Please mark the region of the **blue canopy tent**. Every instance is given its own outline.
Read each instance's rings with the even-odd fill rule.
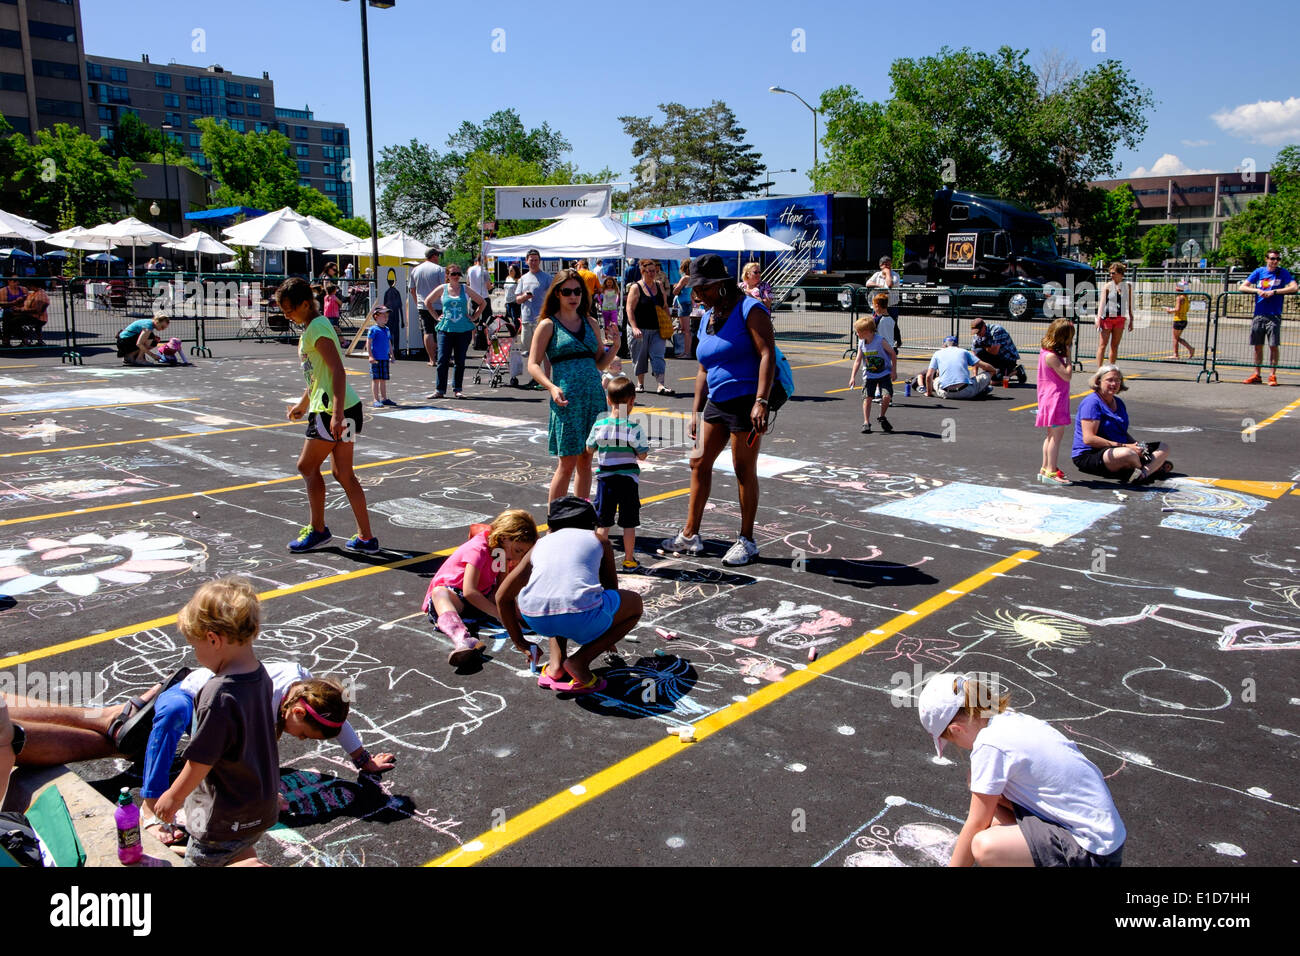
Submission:
[[[677,232],[667,236],[665,240],[687,247],[693,241],[716,232],[716,228],[707,228],[704,223],[696,222]]]

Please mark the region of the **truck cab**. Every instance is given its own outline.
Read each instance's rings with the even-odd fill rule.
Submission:
[[[1007,318],[1030,318],[1042,312],[1045,298],[1044,286],[1051,283],[1068,290],[1082,282],[1093,282],[1091,267],[1059,255],[1053,223],[1018,202],[984,194],[958,192],[948,188],[935,194],[930,232],[906,236],[903,282],[964,288],[963,301],[973,312],[991,312]],[[982,288],[1006,290],[984,296],[975,291]]]

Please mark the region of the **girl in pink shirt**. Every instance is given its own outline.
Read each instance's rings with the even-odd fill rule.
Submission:
[[[452,667],[460,667],[486,645],[470,634],[461,616],[467,604],[492,619],[500,619],[493,592],[498,578],[515,566],[537,541],[538,532],[531,514],[523,509],[512,509],[500,513],[486,529],[475,534],[448,557],[431,581],[422,606],[441,632],[452,640],[453,648],[447,660]]]
[[[325,318],[333,320],[339,319],[341,310],[341,302],[338,295],[338,287],[331,285],[326,287],[326,293],[323,305],[323,314]]]
[[[1041,342],[1037,379],[1038,406],[1035,425],[1048,430],[1042,445],[1042,466],[1037,476],[1038,481],[1045,484],[1066,485],[1071,483],[1058,466],[1059,451],[1065,427],[1071,423],[1069,401],[1069,385],[1072,373],[1072,364],[1069,357],[1075,329],[1069,319],[1055,319],[1049,326]]]

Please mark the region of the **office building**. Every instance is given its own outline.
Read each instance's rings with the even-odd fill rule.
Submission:
[[[31,136],[36,130],[64,123],[85,130],[90,106],[84,81],[84,53],[79,0],[0,0],[0,111],[15,131]]]

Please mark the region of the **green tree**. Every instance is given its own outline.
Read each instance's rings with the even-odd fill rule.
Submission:
[[[130,159],[109,157],[94,139],[69,124],[57,124],[51,129],[37,130],[35,144],[19,134],[8,139],[16,166],[11,176],[20,197],[19,206],[31,217],[50,223],[58,222],[65,204],[76,224],[96,225],[104,221],[121,217],[121,210],[134,203],[134,181],[144,176]]]
[[[632,153],[637,161],[630,201],[637,206],[656,206],[736,198],[756,190],[755,182],[762,168],[760,154],[744,141],[746,130],[739,126],[734,113],[721,100],[714,100],[708,107],[690,108],[677,103],[660,104],[658,108],[665,115],[663,123],[655,124],[650,116],[619,116],[626,134],[633,137]]]
[[[1027,52],[1004,47],[992,54],[944,48],[934,57],[895,60],[890,68],[891,96],[885,103],[867,101],[850,85],[823,92],[819,108],[825,120],[825,156],[813,175],[817,189],[880,193],[894,200],[900,233],[926,228],[934,192],[947,184],[966,191],[988,191],[1042,207],[1055,206],[1073,218],[1087,198],[1087,182],[1114,171],[1114,154],[1119,144],[1136,145],[1146,128],[1145,112],[1152,104],[1150,93],[1135,83],[1116,61],[1107,61],[1081,75],[1062,74],[1045,80],[1026,61]]]
[[[564,136],[545,124],[528,130],[514,109],[496,111],[479,125],[466,120],[446,141],[447,151],[442,152],[414,138],[408,144],[382,148],[376,170],[379,216],[386,229],[399,228],[414,236],[446,242],[476,229],[479,220],[478,195],[474,196],[472,215],[464,201],[456,205],[467,218],[457,219],[449,211],[470,172],[470,157],[478,153],[513,158],[535,170],[530,175],[543,177],[521,182],[492,182],[487,185],[534,185],[568,168],[562,158],[572,147]]]
[[[1262,264],[1267,251],[1274,248],[1283,252],[1284,264],[1291,268],[1300,263],[1300,145],[1288,145],[1279,151],[1270,171],[1270,177],[1278,191],[1253,200],[1240,212],[1225,223],[1221,235],[1219,248],[1211,259],[1218,264],[1237,264],[1252,268]]]
[[[300,197],[297,165],[289,156],[290,141],[278,131],[240,133],[232,129],[227,122],[202,117],[195,123],[201,134],[201,148],[211,164],[212,173],[219,185],[212,197],[213,207],[241,205],[270,210],[296,205]]]
[[[1151,267],[1159,267],[1166,258],[1170,258],[1172,249],[1177,241],[1177,228],[1172,222],[1153,227],[1143,234],[1138,243],[1138,249],[1144,266]]]
[[[1107,191],[1095,187],[1092,199],[1084,201],[1084,205],[1088,210],[1087,217],[1080,222],[1080,245],[1092,259],[1103,259],[1107,261],[1124,260],[1134,257],[1139,249],[1137,234],[1138,212],[1134,194],[1126,183],[1113,190]]]

